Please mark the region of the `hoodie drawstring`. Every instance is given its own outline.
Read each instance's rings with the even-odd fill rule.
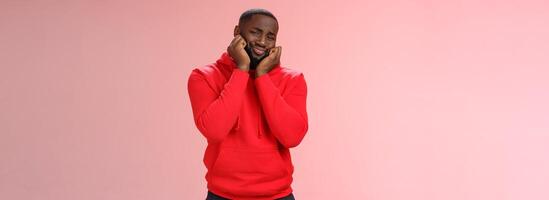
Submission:
[[[258,138],[261,138],[261,130],[262,126],[261,113],[261,109],[259,109],[258,115],[257,120],[258,118]]]
[[[237,121],[236,130],[239,130],[240,128],[240,116],[237,116]]]

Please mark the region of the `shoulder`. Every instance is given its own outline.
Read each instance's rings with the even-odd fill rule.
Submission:
[[[191,73],[191,76],[195,75],[206,76],[210,76],[214,74],[219,71],[216,65],[214,64],[207,64],[209,65],[205,65],[194,68]]]
[[[273,79],[277,81],[279,85],[286,85],[283,87],[292,88],[306,88],[306,82],[304,76],[304,74],[300,71],[292,68],[286,67],[280,67],[280,70],[278,70],[278,77]]]
[[[286,67],[280,67],[280,69],[279,71],[281,75],[281,80],[287,82],[289,86],[290,85],[301,85],[306,84],[305,77],[304,79],[304,74],[300,71],[292,68]]]
[[[294,69],[287,67],[280,67],[280,73],[282,77],[290,79],[302,79],[304,76],[302,72],[295,69]]]
[[[215,64],[206,64],[208,65],[204,65],[196,67],[192,70],[188,78],[188,82],[189,86],[191,85],[207,83],[209,85],[216,85],[216,81],[217,83],[219,78],[220,80],[219,70]]]
[[[201,66],[199,66],[193,69],[190,75],[191,78],[197,78],[206,79],[210,81],[218,80],[220,81],[225,79],[224,74],[217,64],[213,63],[214,64],[209,64]]]

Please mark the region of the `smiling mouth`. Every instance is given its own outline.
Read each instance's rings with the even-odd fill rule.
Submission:
[[[265,54],[265,50],[259,49],[254,47],[253,49],[252,47],[253,52],[257,55],[261,56]]]

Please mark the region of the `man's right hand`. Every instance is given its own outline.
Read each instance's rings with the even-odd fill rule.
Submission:
[[[238,36],[235,36],[231,43],[227,48],[227,50],[229,54],[233,59],[236,63],[237,67],[242,70],[247,71],[249,70],[250,60],[249,56],[248,55],[245,50],[246,42],[242,36],[240,35],[236,35]]]

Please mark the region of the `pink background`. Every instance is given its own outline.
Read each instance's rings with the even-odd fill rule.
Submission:
[[[437,1],[429,0],[405,1],[309,2],[279,1],[106,1],[30,1],[2,0],[0,6],[0,199],[21,200],[168,200],[205,199],[206,190],[202,157],[206,142],[194,126],[186,88],[187,78],[193,67],[216,61],[232,38],[232,30],[241,12],[248,8],[263,7],[272,11],[280,21],[278,44],[283,46],[282,64],[304,72],[309,87],[308,106],[310,125],[308,134],[298,148],[292,149],[295,170],[294,193],[297,199],[446,200],[536,200],[549,199],[549,5],[545,0],[516,1],[488,0]]]

